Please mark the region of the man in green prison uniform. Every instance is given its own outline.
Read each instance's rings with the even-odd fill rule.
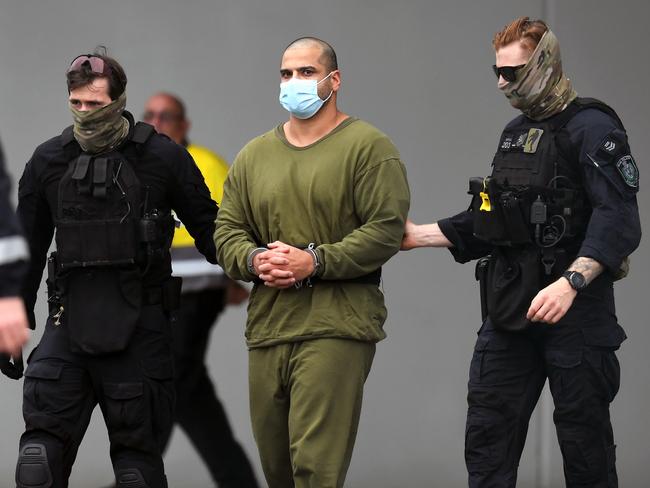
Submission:
[[[409,191],[404,167],[396,149],[389,139],[371,125],[338,111],[336,101],[341,81],[335,54],[330,45],[316,38],[300,38],[289,45],[282,56],[280,102],[291,113],[287,122],[249,142],[237,156],[226,181],[215,236],[220,264],[233,279],[258,281],[251,294],[246,333],[249,356],[249,379],[252,426],[269,488],[308,487],[331,488],[343,486],[357,431],[364,384],[374,356],[375,343],[386,337],[382,327],[387,315],[379,285],[381,266],[399,249],[409,205]]]

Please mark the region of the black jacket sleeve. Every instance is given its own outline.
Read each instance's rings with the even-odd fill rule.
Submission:
[[[567,125],[567,130],[578,160],[583,178],[583,182],[593,209],[588,225],[585,238],[577,255],[595,259],[613,273],[617,272],[624,258],[630,255],[639,246],[641,235],[641,228],[636,194],[639,188],[639,172],[631,153],[626,133],[612,117],[597,109],[586,109],[575,116]]]
[[[20,225],[9,201],[10,187],[10,181],[5,169],[2,150],[0,147],[0,297],[16,296],[20,294],[22,281],[27,270],[27,262],[28,254],[26,242],[21,235]]]
[[[48,251],[54,232],[54,225],[49,207],[42,190],[35,167],[37,163],[36,153],[27,164],[19,183],[19,203],[17,212],[23,227],[26,239],[29,244],[31,259],[26,278],[24,282],[22,293],[31,328],[35,328],[34,308]]]
[[[172,171],[172,207],[195,241],[196,247],[206,258],[210,263],[217,264],[216,248],[213,238],[218,207],[215,201],[211,198],[209,190],[200,171],[189,153],[182,146],[175,145],[177,155],[173,158]]]
[[[491,245],[475,237],[473,233],[473,213],[470,209],[450,217],[440,220],[438,224],[442,232],[445,236],[453,245],[449,250],[457,262],[464,263],[474,259],[480,258],[488,254],[492,248]]]

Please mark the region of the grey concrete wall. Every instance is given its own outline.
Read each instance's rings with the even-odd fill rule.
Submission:
[[[479,2],[464,0],[359,0],[355,1],[245,0],[235,1],[109,0],[0,0],[0,132],[12,174],[17,178],[35,146],[70,123],[64,81],[66,65],[75,56],[104,43],[123,64],[129,77],[128,107],[138,116],[145,98],[155,90],[171,90],[185,98],[193,124],[192,139],[232,159],[247,140],[287,118],[277,102],[279,61],[283,47],[297,36],[315,34],[333,43],[339,55],[343,81],[340,108],[376,125],[395,141],[407,166],[413,194],[411,217],[418,222],[430,222],[467,207],[467,178],[487,174],[501,128],[515,113],[496,89],[490,41],[493,33],[518,15],[547,16],[562,45],[566,69],[580,94],[602,98],[616,108],[624,121],[643,177],[650,143],[646,17],[650,8],[645,0],[620,1],[614,6],[603,0],[498,0]],[[463,451],[467,373],[480,313],[472,265],[455,265],[446,251],[424,249],[396,256],[386,267],[383,286],[390,314],[386,327],[390,338],[380,344],[367,387],[358,439],[346,486],[361,488],[432,487],[451,488],[465,486]],[[616,286],[618,316],[630,338],[621,349],[622,387],[612,409],[617,442],[621,487],[647,487],[645,471],[650,429],[645,421],[648,401],[649,337],[644,301],[647,297],[648,245],[645,241],[633,257],[631,277]],[[238,437],[259,467],[248,420],[246,354],[243,339],[244,309],[229,309],[213,333],[209,365]],[[519,487],[532,487],[547,478],[550,486],[562,486],[562,466],[551,425],[535,416],[521,466]],[[4,379],[0,383],[0,487],[10,487],[21,427],[20,404],[21,384]],[[71,488],[100,486],[111,481],[106,432],[97,414],[83,443],[71,482]],[[209,477],[182,433],[177,432],[166,460],[170,487],[209,487]],[[552,438],[549,465],[541,464],[540,440]],[[642,211],[648,208],[648,193],[643,190],[638,197]],[[43,292],[37,310],[44,318]]]

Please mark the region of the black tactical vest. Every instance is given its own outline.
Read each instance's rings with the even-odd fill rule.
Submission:
[[[61,269],[84,267],[127,265],[135,264],[138,257],[142,206],[142,192],[139,180],[125,154],[137,150],[137,146],[145,143],[154,131],[152,125],[137,123],[129,139],[122,147],[122,153],[115,151],[98,155],[82,153],[71,161],[59,184],[58,199],[55,222],[58,263]],[[61,136],[64,147],[73,143],[72,127],[68,127]]]
[[[598,100],[577,98],[560,114],[546,120],[537,122],[522,116],[503,131],[494,160],[491,177],[470,179],[470,192],[473,196],[474,234],[479,238],[494,245],[486,270],[480,278],[484,289],[484,308],[496,328],[511,331],[523,330],[530,325],[526,313],[534,296],[545,286],[558,277],[573,259],[584,236],[592,210],[583,186],[577,151],[571,145],[564,127],[579,111],[588,108],[598,108],[611,116],[623,127],[615,112]]]
[[[510,246],[533,245],[543,249],[559,246],[573,238],[584,235],[591,211],[583,186],[577,157],[562,129],[578,112],[587,108],[597,108],[612,116],[622,126],[614,110],[598,100],[577,98],[560,114],[539,122],[523,117],[507,127],[502,134],[492,165],[492,176],[485,178],[471,178],[470,183],[470,192],[473,196],[474,232],[478,238],[498,246]]]
[[[62,325],[68,330],[71,350],[76,353],[96,355],[116,352],[126,349],[140,316],[143,300],[142,267],[151,256],[151,250],[160,239],[156,230],[162,220],[157,214],[152,217],[146,210],[146,195],[143,199],[141,184],[132,166],[137,160],[139,149],[154,132],[153,126],[139,122],[120,150],[96,155],[80,154],[70,126],[62,133],[61,142],[71,161],[59,183],[57,208],[55,217],[57,250],[50,258],[48,268],[48,292],[54,326]]]

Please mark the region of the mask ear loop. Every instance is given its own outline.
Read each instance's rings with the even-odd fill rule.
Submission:
[[[324,81],[332,75],[336,70],[333,70],[325,77],[316,83],[317,85]],[[323,100],[323,103],[327,102],[331,97],[333,93],[333,91],[332,89],[329,95],[328,95],[326,99]]]
[[[329,95],[328,95],[326,99],[323,100],[323,103],[326,103],[331,97],[333,93],[333,90],[332,90]]]

